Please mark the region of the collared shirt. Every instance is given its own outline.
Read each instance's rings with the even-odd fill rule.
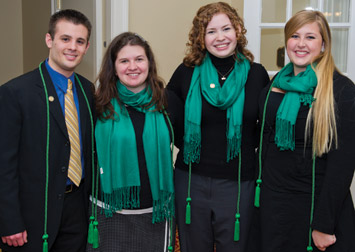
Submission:
[[[73,86],[73,92],[74,100],[77,110],[79,125],[79,133],[81,148],[81,152],[82,174],[82,179],[84,176],[84,160],[82,142],[81,126],[80,117],[79,102],[76,88],[75,83],[74,73],[68,78],[51,68],[51,67],[48,63],[48,59],[46,59],[45,64],[53,83],[60,103],[62,110],[64,118],[65,116],[65,95],[67,91],[68,83],[68,79],[72,80]],[[72,183],[68,177],[67,184],[67,185],[72,184]]]

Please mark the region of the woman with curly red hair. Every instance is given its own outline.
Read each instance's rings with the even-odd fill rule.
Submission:
[[[177,157],[175,168],[175,182],[177,221],[181,248],[181,252],[194,251],[213,251],[214,245],[217,252],[232,251],[245,251],[245,244],[248,236],[253,204],[255,169],[255,151],[257,140],[258,97],[260,92],[267,84],[269,80],[266,70],[259,64],[253,62],[253,54],[246,49],[246,30],[243,22],[236,10],[226,3],[220,2],[202,6],[195,16],[187,45],[187,53],[181,65],[177,68],[166,88],[175,92],[185,105],[184,142]]]

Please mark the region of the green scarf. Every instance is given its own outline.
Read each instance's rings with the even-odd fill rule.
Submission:
[[[135,133],[133,125],[128,112],[125,106],[120,106],[116,98],[112,98],[111,103],[116,113],[114,120],[97,121],[95,131],[96,142],[103,200],[105,204],[105,212],[107,216],[112,216],[112,212],[123,209],[136,208],[140,206],[139,198],[140,186],[140,180],[138,158]],[[130,91],[118,81],[117,84],[118,95],[124,104],[132,107],[138,111],[145,113],[145,122],[143,132],[143,146],[151,189],[153,200],[153,214],[152,223],[159,222],[171,218],[174,214],[174,197],[173,174],[170,144],[171,145],[169,131],[163,113],[154,110],[155,106],[148,109],[143,108],[152,100],[151,88],[147,88],[138,93],[134,93]]]
[[[245,89],[244,89],[250,67],[250,63],[242,54],[238,54],[238,58],[242,61],[236,61],[234,68],[226,80],[222,87],[220,87],[217,70],[213,65],[208,52],[204,60],[200,66],[195,66],[189,91],[187,97],[185,107],[185,124],[184,147],[184,162],[187,164],[191,162],[198,163],[200,158],[201,138],[201,132],[202,96],[212,105],[223,110],[227,110],[227,127],[226,131],[227,141],[227,162],[237,156],[239,152],[241,143],[243,111],[244,107]]]
[[[312,95],[314,90],[317,85],[317,77],[311,65],[308,65],[305,71],[300,73],[296,76],[294,76],[294,67],[292,61],[282,69],[275,78],[273,83],[273,87],[276,87],[286,91],[285,95],[278,109],[276,117],[275,134],[275,142],[280,150],[294,150],[295,146],[294,135],[294,128],[299,110],[302,104],[311,106],[312,102],[315,100]]]

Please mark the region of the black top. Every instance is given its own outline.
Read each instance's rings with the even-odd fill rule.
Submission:
[[[226,127],[227,122],[226,117],[226,110],[222,110],[209,104],[202,96],[201,142],[201,150],[200,163],[192,163],[192,172],[200,175],[217,178],[223,178],[235,180],[238,178],[238,157],[227,163],[227,150]],[[253,62],[250,69],[245,87],[245,100],[243,116],[242,141],[242,180],[253,180],[255,177],[255,148],[257,147],[258,139],[257,121],[258,115],[258,100],[259,94],[269,81],[268,74],[262,65]],[[185,103],[190,86],[192,76],[194,69],[181,64],[176,70],[167,86],[168,89],[174,91],[179,98]],[[233,67],[235,60],[233,56],[223,59],[215,57],[211,55],[212,64],[219,70],[219,77],[221,77],[220,73],[225,74]],[[179,146],[180,150],[177,157],[176,168],[186,170],[188,170],[188,166],[183,161],[183,146]],[[220,80],[221,86],[225,82]]]
[[[140,208],[148,208],[153,206],[153,202],[150,185],[145,156],[144,153],[142,136],[144,127],[145,117],[145,113],[137,111],[132,107],[127,107],[135,132],[137,148],[140,178],[141,185],[140,196]],[[183,116],[182,105],[178,106],[169,106],[168,104],[167,110],[168,116],[171,123],[174,129],[174,136],[175,140],[182,139],[181,133],[179,133],[179,129],[183,126],[179,126],[179,124],[183,123]],[[176,96],[173,92],[168,91],[166,92],[168,103],[177,104],[182,103]],[[166,119],[167,126],[171,136],[171,130],[167,117]],[[172,167],[167,167],[167,169],[172,169]]]
[[[263,142],[262,196],[260,210],[267,209],[266,219],[273,220],[283,218],[285,223],[290,223],[294,220],[298,220],[296,226],[291,224],[287,225],[275,222],[271,225],[262,226],[263,234],[277,233],[282,235],[268,239],[270,244],[264,247],[262,251],[274,251],[271,246],[282,248],[286,251],[297,251],[298,244],[305,249],[308,241],[308,232],[311,206],[312,178],[312,149],[310,140],[305,147],[305,124],[309,110],[309,106],[302,106],[299,111],[295,127],[295,151],[281,151],[276,147],[274,139],[275,135],[275,120],[277,110],[284,96],[280,93],[271,92],[267,106]],[[335,106],[338,140],[338,149],[332,148],[330,152],[316,159],[315,207],[312,228],[325,233],[336,235],[337,239],[332,251],[355,251],[355,213],[349,189],[353,178],[355,163],[355,86],[348,78],[335,72],[334,77],[334,90]],[[264,89],[260,98],[260,110],[261,112],[270,85]],[[286,201],[276,200],[281,196],[287,199]],[[293,209],[298,209],[296,215],[292,214]],[[291,239],[295,245],[291,248]],[[291,235],[298,231],[298,235]]]

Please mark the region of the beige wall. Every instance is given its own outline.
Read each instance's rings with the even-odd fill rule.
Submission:
[[[38,66],[40,62],[44,60],[48,55],[48,49],[45,43],[45,35],[48,30],[48,21],[50,17],[51,13],[51,5],[50,1],[46,0],[38,0],[34,1],[22,0],[23,36],[23,72],[27,72],[32,70]]]
[[[92,29],[90,39],[90,44],[93,46],[90,46],[86,54],[78,67],[76,67],[75,72],[79,73],[88,79],[93,82],[96,76],[94,65],[95,63],[95,55],[94,50],[95,50],[94,46],[96,42],[95,37],[96,34],[94,20],[94,0],[61,0],[61,9],[74,9],[78,10],[84,14],[90,21],[92,25]]]
[[[129,11],[129,30],[138,33],[149,42],[155,55],[158,66],[159,73],[167,83],[175,70],[182,61],[185,51],[185,45],[188,39],[188,33],[191,28],[193,19],[199,7],[217,1],[197,0],[181,0],[177,1],[167,0],[151,0],[147,1],[135,0],[130,0]],[[236,0],[232,1],[224,1],[236,7],[242,15],[243,5],[243,0]]]
[[[0,44],[0,85],[4,83],[23,72],[23,63],[22,22],[22,0],[0,0],[0,33],[2,37]]]

